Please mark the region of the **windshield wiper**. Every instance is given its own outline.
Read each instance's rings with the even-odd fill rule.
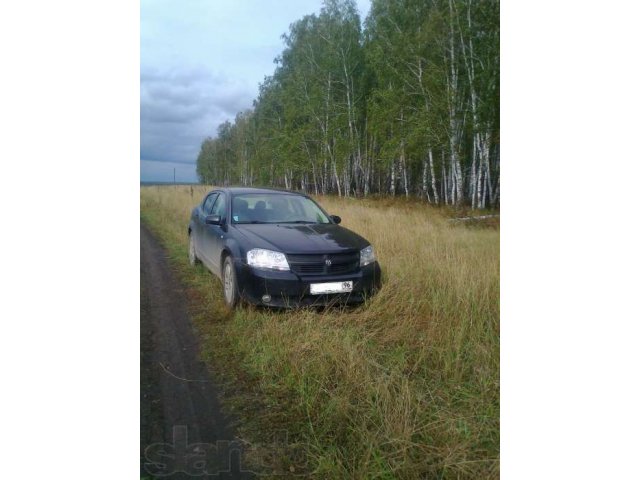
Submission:
[[[286,221],[266,221],[253,220],[249,221],[237,221],[233,224],[317,224],[320,222],[304,220]]]
[[[296,220],[294,221],[289,221],[277,222],[280,223],[287,223],[304,224],[316,224],[319,222],[304,220]]]

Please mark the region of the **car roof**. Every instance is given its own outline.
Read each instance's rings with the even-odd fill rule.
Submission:
[[[221,191],[226,192],[233,196],[241,194],[274,194],[272,193],[306,196],[306,194],[301,192],[296,192],[285,190],[263,188],[245,187],[225,187],[221,188],[214,189],[214,191]]]

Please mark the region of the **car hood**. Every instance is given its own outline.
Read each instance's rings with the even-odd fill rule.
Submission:
[[[291,254],[314,253],[331,253],[352,250],[361,250],[370,244],[365,239],[357,234],[345,228],[335,224],[305,224],[301,225],[285,224],[243,224],[234,226],[248,241],[247,249],[254,248],[266,248]]]

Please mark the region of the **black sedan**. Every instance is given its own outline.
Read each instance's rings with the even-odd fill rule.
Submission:
[[[210,191],[200,204],[193,209],[188,227],[189,243],[189,258],[192,265],[201,262],[222,280],[225,302],[232,309],[241,299],[253,304],[280,307],[361,302],[380,287],[381,273],[373,248],[368,241],[355,233],[339,225],[340,217],[328,214],[307,195],[285,191],[250,188],[224,188]]]

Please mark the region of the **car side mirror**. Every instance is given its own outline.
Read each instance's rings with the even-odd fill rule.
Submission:
[[[205,223],[211,225],[221,225],[222,221],[220,215],[207,215],[205,219]]]
[[[341,223],[341,217],[336,215],[330,215],[330,216],[334,223],[339,224]]]

